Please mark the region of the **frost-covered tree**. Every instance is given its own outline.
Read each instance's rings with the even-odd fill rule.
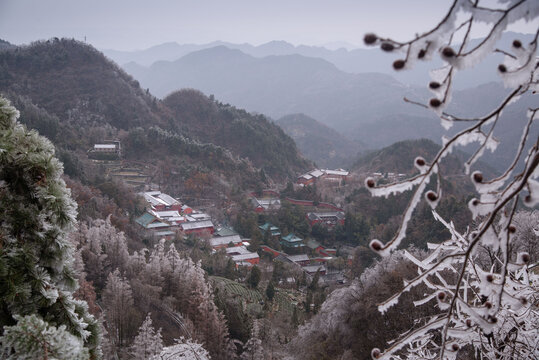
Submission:
[[[365,184],[373,196],[386,196],[414,189],[411,199],[395,236],[385,244],[377,240],[372,240],[369,247],[382,256],[388,255],[397,248],[406,235],[407,227],[414,210],[423,198],[432,208],[434,217],[450,230],[451,238],[438,245],[429,244],[432,253],[425,258],[407,256],[418,265],[418,276],[406,282],[402,290],[378,306],[383,313],[399,301],[401,295],[421,283],[429,288],[425,297],[416,302],[417,307],[434,300],[439,310],[438,314],[428,319],[417,319],[422,326],[408,332],[384,350],[373,349],[371,357],[379,359],[400,358],[429,358],[452,359],[466,346],[471,346],[482,358],[535,359],[539,357],[538,276],[533,267],[530,254],[523,251],[513,258],[511,249],[517,238],[516,210],[522,205],[533,208],[539,201],[539,170],[539,141],[534,123],[537,119],[539,108],[529,108],[527,121],[522,128],[522,136],[510,164],[498,175],[489,180],[479,171],[473,171],[474,165],[486,150],[495,151],[499,142],[493,134],[501,122],[515,120],[501,115],[507,106],[539,90],[539,75],[537,53],[539,28],[531,42],[527,44],[515,38],[509,49],[497,49],[498,41],[508,25],[520,20],[532,21],[539,17],[539,2],[532,0],[501,0],[496,3],[466,0],[454,0],[446,16],[432,29],[407,42],[400,42],[370,34],[365,35],[364,40],[367,45],[379,45],[383,51],[402,51],[405,57],[393,62],[394,69],[399,71],[410,68],[416,60],[428,60],[437,52],[446,65],[433,72],[429,88],[435,95],[425,104],[411,100],[404,100],[434,111],[440,117],[442,126],[448,130],[456,123],[463,127],[455,135],[444,137],[442,148],[433,159],[416,158],[414,163],[420,174],[399,183],[377,186],[373,178],[366,179]],[[498,73],[509,91],[505,99],[484,116],[470,118],[451,114],[445,110],[451,99],[452,84],[457,71],[473,67],[494,51],[505,55],[505,61],[497,67]],[[442,195],[443,176],[439,165],[455,147],[477,144],[475,151],[463,165],[479,196],[470,200],[468,205],[475,221],[464,234],[457,232],[450,219],[443,219],[434,211]],[[476,43],[470,42],[470,35],[478,23],[487,24],[489,31],[484,40]],[[490,268],[483,267],[477,262],[480,248],[490,249],[494,261]],[[435,182],[431,191],[427,185]]]
[[[146,318],[140,327],[138,333],[131,346],[129,351],[132,356],[132,359],[137,360],[146,360],[155,355],[160,354],[163,348],[163,343],[161,335],[161,328],[157,332],[153,327],[150,314],[149,312]]]
[[[133,304],[133,296],[130,284],[126,278],[122,277],[117,268],[115,271],[109,274],[103,294],[103,305],[109,339],[119,350],[124,344],[128,337],[128,332],[130,321],[130,314]]]
[[[109,273],[117,269],[121,271],[126,271],[129,260],[129,256],[127,244],[127,240],[123,232],[119,231],[110,221],[110,215],[105,220],[99,219],[93,220],[87,224],[80,222],[78,231],[72,234],[72,238],[78,243],[85,266],[85,270],[87,274],[87,279],[95,284],[99,288],[103,287]]]
[[[0,354],[2,359],[10,360],[33,359],[83,360],[89,358],[88,348],[84,348],[83,340],[66,331],[64,324],[57,328],[48,324],[35,314],[22,317],[14,315],[18,323],[13,326],[6,326],[4,329],[4,334],[1,338],[1,345]]]
[[[241,360],[260,360],[264,359],[264,350],[262,346],[262,341],[260,338],[260,334],[259,323],[257,319],[255,319],[252,324],[251,335],[249,339],[245,344],[243,353],[241,355]]]
[[[209,354],[204,348],[201,344],[195,342],[190,339],[180,338],[175,345],[170,346],[163,349],[160,354],[154,356],[149,360],[210,360]]]
[[[29,131],[17,121],[19,114],[6,99],[0,97],[0,329],[2,348],[14,358],[24,358],[24,350],[41,348],[42,352],[50,345],[60,352],[65,350],[62,340],[73,344],[72,358],[89,356],[96,358],[100,356],[98,341],[98,324],[88,312],[86,303],[72,298],[77,286],[76,275],[73,270],[73,249],[65,234],[71,229],[76,219],[76,207],[62,178],[62,165],[55,157],[54,146],[35,131]],[[42,338],[33,336],[30,330],[38,327],[44,331]],[[51,334],[57,334],[58,338],[55,344],[49,342]],[[82,346],[74,346],[77,341]]]

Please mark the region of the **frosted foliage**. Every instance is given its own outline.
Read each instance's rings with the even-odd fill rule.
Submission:
[[[465,252],[477,238],[482,248],[489,249],[497,248],[502,240],[499,236],[508,236],[505,232],[488,227],[483,237],[460,235],[448,222],[442,221],[453,234],[452,238],[439,245],[433,246],[435,252],[423,260],[407,252],[405,256],[418,266],[419,275],[414,279],[406,283],[404,289],[379,306],[381,312],[396,304],[401,294],[420,284],[426,284],[431,293],[425,295],[424,299],[414,302],[418,307],[436,299],[437,305],[442,311],[423,326],[406,335],[388,348],[379,359],[389,359],[398,358],[394,354],[407,346],[409,352],[420,358],[428,348],[432,356],[440,352],[441,347],[447,347],[448,352],[444,352],[444,358],[454,358],[453,344],[458,349],[470,344],[480,350],[488,358],[505,358],[534,359],[539,355],[539,332],[537,326],[539,322],[539,311],[534,305],[539,299],[539,275],[529,270],[527,263],[522,260],[522,255],[500,254],[501,259],[496,259],[494,263],[484,269],[476,262],[478,256],[465,257]],[[515,223],[520,227],[515,232],[521,236],[524,231],[536,237],[534,229],[539,226],[537,213],[520,213],[515,216]],[[428,331],[436,329],[446,335],[442,343],[435,342],[436,334]],[[467,274],[462,279],[455,281],[461,272]],[[502,219],[500,227],[507,226],[507,219]],[[504,258],[508,259],[512,266],[504,266]],[[430,344],[426,347],[423,341],[427,335]],[[444,293],[443,299],[438,295]],[[442,218],[436,214],[436,218]]]
[[[422,159],[414,164],[420,173],[410,179],[377,187],[373,179],[367,179],[365,185],[373,196],[386,196],[409,191],[413,193],[396,234],[385,244],[373,239],[369,247],[384,257],[395,251],[406,235],[407,226],[419,201],[427,201],[433,210],[434,217],[450,231],[452,237],[437,245],[429,245],[430,255],[423,259],[407,254],[407,258],[418,266],[418,276],[404,285],[403,289],[380,304],[379,311],[385,312],[399,301],[401,295],[420,284],[431,290],[413,303],[417,306],[434,303],[440,313],[428,320],[419,320],[424,326],[403,335],[384,351],[374,350],[372,356],[380,359],[399,358],[405,352],[404,358],[428,358],[453,359],[465,345],[470,345],[484,358],[511,358],[534,359],[539,357],[537,308],[529,304],[537,304],[537,272],[529,270],[535,268],[537,260],[537,216],[535,211],[528,216],[516,211],[522,204],[532,210],[539,202],[539,145],[535,126],[537,121],[539,108],[528,108],[528,120],[522,128],[522,136],[508,166],[490,179],[474,168],[486,151],[497,152],[499,141],[493,135],[503,121],[507,128],[514,119],[501,115],[509,104],[519,105],[521,100],[539,89],[538,42],[539,28],[530,43],[522,43],[518,38],[505,49],[499,40],[507,26],[519,20],[536,21],[539,14],[539,2],[532,0],[513,0],[497,2],[454,0],[443,20],[432,29],[405,43],[371,36],[365,38],[369,46],[390,42],[397,50],[406,53],[405,70],[418,58],[428,60],[432,54],[439,53],[445,64],[442,68],[431,71],[430,89],[434,96],[424,105],[411,99],[407,101],[433,110],[439,117],[444,128],[449,129],[455,122],[468,125],[452,135],[442,137],[442,149],[431,159]],[[483,116],[469,118],[447,113],[445,109],[451,100],[453,78],[459,70],[473,67],[495,51],[506,54],[504,62],[497,67],[498,73],[509,91],[503,100]],[[436,213],[436,206],[442,197],[443,176],[438,170],[445,157],[455,149],[473,146],[472,155],[464,164],[464,173],[468,174],[478,194],[467,203],[474,220],[465,233],[458,233],[449,219],[444,219]],[[471,43],[469,37],[479,23],[488,29],[487,35],[482,41]],[[438,177],[436,193],[426,187],[433,176]],[[453,37],[462,39],[461,44],[452,44]]]
[[[3,328],[3,335],[0,339],[0,358],[7,360],[32,360],[45,359],[70,360],[81,360],[90,359],[88,350],[84,348],[83,343],[81,339],[72,335],[66,330],[64,325],[57,328],[49,324],[37,316],[33,315],[23,317],[15,315],[14,317],[17,322],[15,326],[7,326]]]
[[[51,142],[33,130],[29,130],[17,121],[19,114],[4,97],[0,97],[0,251],[0,292],[2,296],[3,322],[8,324],[13,323],[15,314],[22,317],[38,314],[44,322],[54,324],[59,332],[62,329],[80,338],[91,355],[96,356],[99,352],[95,319],[88,313],[86,303],[73,299],[73,293],[78,287],[74,265],[74,249],[66,234],[74,228],[76,213],[76,204],[71,198],[69,190],[62,179],[63,169],[62,165],[55,156],[55,149]]]
[[[264,360],[264,350],[262,346],[262,341],[259,334],[260,330],[259,322],[256,318],[253,322],[251,331],[250,338],[245,344],[244,351],[241,355],[241,360]]]
[[[139,360],[145,360],[162,352],[163,347],[163,343],[161,335],[161,328],[157,332],[153,327],[150,312],[140,327],[137,335],[134,340],[129,352],[132,356],[132,359]]]
[[[210,360],[210,357],[208,353],[201,344],[195,342],[190,339],[180,338],[175,345],[164,348],[161,353],[150,358],[150,360]]]

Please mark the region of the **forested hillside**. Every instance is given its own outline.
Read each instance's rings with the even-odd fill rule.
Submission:
[[[276,122],[289,136],[293,138],[302,154],[314,162],[319,166],[337,168],[348,167],[351,163],[351,159],[354,159],[362,147],[359,143],[353,141],[342,135],[333,129],[323,124],[318,121],[303,114],[291,114],[278,119]]]
[[[222,177],[232,184],[248,187],[250,179],[258,179],[258,168],[263,168],[268,178],[282,179],[306,168],[308,163],[300,157],[293,141],[278,128],[260,115],[253,115],[210,99],[201,94],[185,91],[162,102],[140,87],[139,83],[92,47],[78,41],[63,39],[53,39],[21,47],[7,48],[0,52],[0,91],[13,101],[23,114],[22,120],[32,127],[39,129],[59,147],[59,153],[65,162],[76,164],[71,175],[82,176],[81,169],[77,174],[76,167],[83,168],[87,150],[97,143],[112,139],[121,140],[124,161],[144,161],[152,168],[159,162],[165,164],[165,172],[181,175],[178,181],[203,172],[215,178]],[[223,133],[223,126],[231,127],[229,133]]]

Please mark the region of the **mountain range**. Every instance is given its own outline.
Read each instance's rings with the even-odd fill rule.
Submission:
[[[404,97],[425,103],[433,95],[424,87],[405,85],[389,75],[378,73],[366,73],[352,74],[343,71],[325,59],[295,54],[258,57],[221,45],[214,47],[192,52],[174,61],[157,61],[147,68],[132,62],[124,65],[125,70],[139,80],[142,86],[158,96],[164,96],[177,88],[196,88],[207,94],[212,94],[223,101],[238,105],[250,111],[262,113],[276,119],[291,114],[301,113],[343,134],[352,141],[361,144],[367,149],[377,149],[405,139],[428,138],[439,143],[444,132],[434,112],[403,102]],[[456,115],[478,116],[487,113],[509,93],[501,84],[491,82],[471,88],[454,91],[448,111]],[[504,114],[495,135],[504,140],[500,150],[494,156],[486,155],[493,163],[506,164],[509,160],[506,149],[516,143],[521,135],[509,120],[519,122],[525,121],[526,108],[534,107],[532,98],[527,96],[517,105],[511,105]],[[296,49],[289,44],[277,42],[258,48],[261,54],[272,46],[274,52],[286,53],[285,49]],[[501,46],[518,35],[509,33],[504,36]],[[315,161],[322,163],[330,158],[322,159],[316,155]],[[462,128],[455,126],[452,133]],[[349,157],[347,153],[339,156]],[[377,62],[375,57],[371,62]]]
[[[120,51],[109,49],[103,49],[105,55],[121,65],[131,62],[147,67],[158,61],[174,61],[190,53],[201,50],[221,46],[239,50],[246,54],[256,57],[291,55],[300,55],[323,59],[335,65],[339,70],[350,73],[364,73],[377,72],[391,75],[403,83],[423,86],[430,81],[428,70],[443,66],[442,62],[438,57],[427,63],[420,62],[411,70],[395,73],[391,65],[395,59],[404,55],[398,53],[392,54],[384,53],[378,49],[366,48],[353,48],[349,46],[334,44],[323,46],[294,45],[284,41],[273,41],[256,46],[246,43],[241,44],[219,41],[203,44],[179,44],[175,42],[164,43],[143,50],[129,51]],[[492,81],[496,78],[496,67],[503,59],[503,55],[495,54],[485,60],[484,65],[475,69],[458,74],[454,87],[458,89],[462,89],[475,86]],[[513,40],[518,39],[525,43],[533,40],[533,35],[510,32],[505,32],[500,41],[500,48],[509,49]],[[483,39],[472,39],[469,44],[473,46]]]

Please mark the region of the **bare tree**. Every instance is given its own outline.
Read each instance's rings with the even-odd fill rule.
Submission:
[[[403,293],[420,284],[425,284],[430,291],[425,298],[417,301],[416,306],[435,300],[440,312],[429,319],[417,319],[421,326],[397,339],[384,351],[373,349],[372,357],[377,359],[404,358],[431,358],[454,359],[460,350],[471,345],[476,353],[485,358],[504,358],[535,359],[539,357],[538,327],[539,317],[537,309],[539,276],[530,269],[535,266],[527,252],[520,252],[516,258],[511,258],[510,249],[516,238],[515,214],[520,202],[529,207],[534,207],[539,201],[539,187],[537,166],[539,162],[539,147],[537,135],[532,128],[539,108],[529,108],[527,121],[522,130],[522,136],[513,160],[500,175],[488,180],[480,171],[472,171],[474,164],[486,150],[494,151],[499,142],[494,136],[494,130],[503,121],[512,121],[500,116],[508,105],[537,90],[539,74],[537,56],[538,29],[532,41],[527,45],[515,39],[510,49],[496,49],[499,38],[508,25],[522,19],[529,21],[539,16],[539,2],[531,0],[504,0],[490,6],[483,6],[479,0],[454,0],[447,14],[434,28],[406,42],[400,42],[370,34],[365,35],[364,42],[369,45],[379,45],[383,51],[402,51],[406,55],[393,63],[394,69],[400,71],[411,67],[416,60],[428,60],[437,52],[447,64],[432,73],[433,80],[428,84],[434,95],[426,104],[407,99],[405,101],[433,110],[447,130],[455,124],[469,125],[450,137],[444,137],[442,148],[430,162],[419,156],[414,162],[419,174],[407,180],[393,184],[377,186],[373,178],[366,179],[365,184],[373,196],[385,196],[415,189],[395,236],[385,244],[376,239],[371,241],[370,247],[383,257],[394,251],[405,237],[408,224],[414,210],[423,198],[432,208],[434,217],[447,227],[452,237],[440,244],[429,244],[432,253],[422,260],[408,253],[408,258],[418,265],[419,275],[406,283],[402,290],[378,306],[382,313],[396,303]],[[493,52],[504,53],[505,61],[498,66],[498,72],[504,83],[511,91],[501,103],[484,116],[471,118],[456,116],[445,111],[451,99],[452,82],[457,71],[472,67]],[[475,153],[463,164],[479,195],[468,203],[475,221],[464,234],[457,232],[451,221],[442,219],[435,210],[442,195],[440,163],[455,147],[478,143]],[[482,268],[475,260],[478,247],[490,248],[493,253],[494,267]],[[477,23],[488,23],[490,33],[477,44],[470,43],[470,35]],[[436,190],[427,190],[428,183],[436,181]],[[454,40],[460,36],[461,44],[455,45]],[[463,13],[464,21],[459,23]]]

